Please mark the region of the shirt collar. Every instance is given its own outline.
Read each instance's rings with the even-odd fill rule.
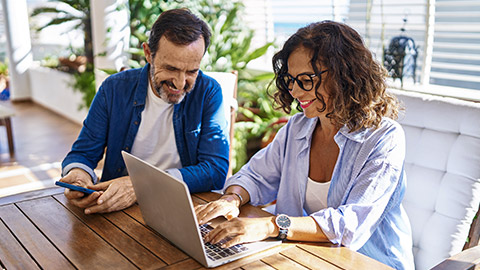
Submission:
[[[345,137],[350,140],[361,143],[364,142],[367,135],[368,129],[364,128],[362,128],[356,131],[352,132],[350,132],[348,127],[345,124],[338,132],[335,136],[343,135]],[[296,138],[298,139],[311,138],[311,136],[317,123],[317,121],[319,121],[317,117],[309,119],[308,118],[308,123],[306,124],[304,129],[302,129],[297,133]]]
[[[304,128],[298,131],[295,137],[297,138],[295,139],[303,139],[307,138],[309,141],[319,118],[315,117],[314,118],[308,119],[306,120],[308,121]]]
[[[365,141],[367,135],[368,129],[364,128],[360,128],[360,129],[356,131],[350,132],[350,129],[346,126],[348,125],[344,125],[339,131],[337,134],[340,134],[344,136],[348,139],[357,142],[361,143]]]
[[[149,66],[150,66],[148,62],[142,69],[140,75],[137,86],[135,92],[134,106],[140,106],[145,104],[145,100],[147,95],[149,81],[148,83]]]

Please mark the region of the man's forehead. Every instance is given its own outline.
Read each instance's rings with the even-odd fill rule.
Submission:
[[[187,65],[189,68],[198,68],[203,57],[204,45],[203,37],[189,44],[185,45],[179,45],[174,43],[170,41],[166,38],[162,37],[159,42],[159,45],[155,57],[158,61],[161,66],[168,65],[175,67],[180,64],[184,69]]]

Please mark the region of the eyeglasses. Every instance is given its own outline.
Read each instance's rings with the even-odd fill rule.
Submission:
[[[287,88],[290,91],[292,91],[294,84],[294,82],[296,82],[300,88],[306,91],[308,91],[312,90],[314,85],[313,80],[316,77],[320,78],[319,79],[319,86],[321,83],[321,74],[322,74],[329,70],[324,70],[317,74],[315,74],[303,73],[299,74],[295,77],[287,73],[282,75],[280,75],[280,81],[283,87]]]

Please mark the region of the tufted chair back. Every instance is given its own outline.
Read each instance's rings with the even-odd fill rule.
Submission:
[[[228,122],[229,136],[230,149],[229,150],[229,157],[230,163],[227,175],[227,178],[232,176],[233,169],[232,165],[233,155],[233,151],[234,127],[236,116],[236,111],[238,108],[237,95],[237,91],[238,73],[236,70],[231,72],[204,72],[204,74],[209,76],[216,80],[220,84],[222,91],[225,112],[225,116]]]
[[[398,119],[404,129],[406,137],[406,154],[405,167],[407,178],[407,189],[403,203],[410,220],[413,236],[415,265],[417,270],[429,269],[449,257],[462,251],[473,219],[479,207],[480,201],[480,104],[472,102],[417,93],[395,90],[390,90],[400,99],[406,111]]]

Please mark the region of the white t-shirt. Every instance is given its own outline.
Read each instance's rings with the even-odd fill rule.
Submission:
[[[132,147],[132,154],[163,170],[174,168],[182,168],[180,159],[175,140],[173,122],[173,113],[174,105],[166,102],[154,94],[149,81],[147,97],[145,103],[145,107],[141,115],[140,125]]]
[[[330,181],[323,183],[314,181],[310,177],[308,179],[306,190],[305,203],[305,210],[309,215],[322,209],[327,208],[327,198],[328,192],[331,182]]]

